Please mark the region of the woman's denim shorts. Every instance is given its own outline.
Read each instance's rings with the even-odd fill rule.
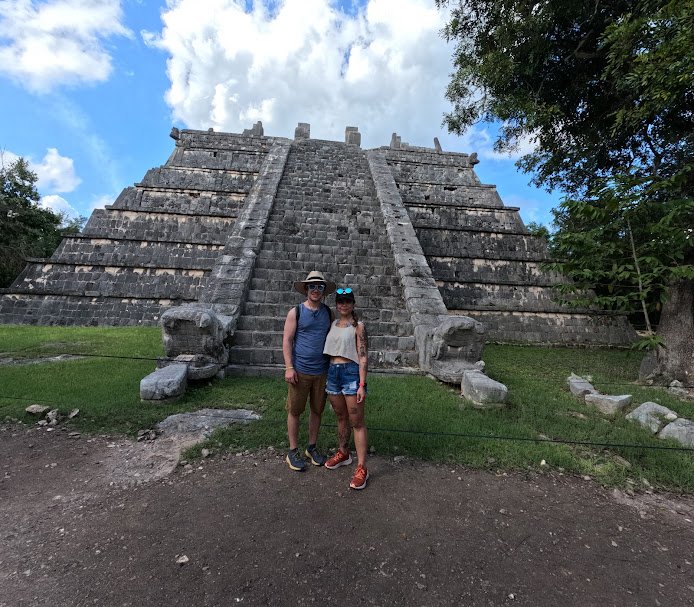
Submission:
[[[359,365],[355,362],[347,363],[331,363],[328,372],[326,388],[326,392],[331,395],[336,395],[340,394],[349,395],[356,395],[359,387]]]

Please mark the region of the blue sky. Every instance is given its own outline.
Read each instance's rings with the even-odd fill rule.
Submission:
[[[443,97],[451,67],[452,48],[438,34],[445,18],[431,0],[366,0],[337,2],[329,0],[156,0],[0,0],[0,144],[5,164],[16,156],[28,158],[38,175],[43,204],[69,213],[88,216],[93,209],[111,203],[123,188],[142,179],[147,169],[164,163],[174,147],[168,135],[172,126],[239,132],[261,119],[267,135],[292,137],[297,122],[310,122],[312,137],[343,141],[345,126],[359,126],[364,149],[388,144],[393,131],[412,145],[432,146],[436,136],[446,151],[477,152],[481,161],[475,169],[483,183],[495,183],[506,205],[520,207],[523,221],[551,222],[550,210],[560,198],[528,185],[529,177],[516,171],[514,159],[492,152],[494,127],[479,124],[462,137],[447,134],[440,123],[449,106]]]

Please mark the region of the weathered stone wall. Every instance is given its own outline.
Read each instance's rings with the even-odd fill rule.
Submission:
[[[123,265],[129,263],[139,267],[155,267],[187,269],[210,269],[224,247],[220,244],[202,244],[196,243],[131,239],[97,238],[76,235],[64,238],[54,256],[65,263],[95,265]]]
[[[574,344],[624,344],[632,342],[635,334],[623,317],[563,307],[556,303],[557,294],[553,287],[562,280],[556,275],[543,270],[541,264],[548,260],[546,242],[528,233],[516,208],[504,207],[495,187],[481,184],[472,169],[478,160],[472,155],[405,149],[387,149],[386,156],[397,186],[439,290],[450,313],[470,317],[482,322],[492,340]]]
[[[232,193],[228,194],[211,191],[199,191],[171,188],[158,190],[129,187],[124,189],[110,208],[129,210],[154,211],[180,214],[222,216],[236,217],[245,200],[245,193]]]
[[[52,324],[154,324],[166,308],[199,300],[206,291],[209,276],[228,243],[229,237],[268,154],[277,139],[257,136],[173,130],[176,146],[165,166],[149,170],[140,183],[124,189],[113,204],[93,212],[81,235],[66,237],[50,259],[32,261],[0,302],[0,319],[4,322]]]
[[[153,325],[158,323],[162,310],[184,302],[177,302],[167,299],[151,299],[73,296],[42,294],[38,296],[12,292],[2,297],[2,322],[9,324],[18,324],[95,326],[100,325],[115,326]]]

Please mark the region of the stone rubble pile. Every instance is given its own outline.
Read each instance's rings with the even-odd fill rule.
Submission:
[[[41,405],[35,404],[26,407],[25,412],[39,418],[36,425],[43,426],[48,426],[52,427],[56,426],[66,419],[71,419],[79,415],[79,409],[72,409],[69,413],[65,414],[61,413],[59,409]]]
[[[694,447],[694,421],[679,417],[675,411],[651,401],[641,404],[625,415],[626,419],[637,423],[662,439],[672,439],[686,447]],[[606,395],[599,393],[586,378],[572,374],[566,379],[571,394],[583,399],[586,404],[596,408],[605,415],[614,416],[623,412],[632,404],[632,395]]]

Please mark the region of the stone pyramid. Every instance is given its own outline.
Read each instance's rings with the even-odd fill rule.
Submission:
[[[440,325],[442,318],[469,317],[485,325],[487,340],[571,345],[630,344],[635,334],[624,317],[595,310],[566,309],[555,302],[553,288],[562,278],[543,271],[541,264],[548,259],[545,241],[528,234],[516,208],[504,206],[494,186],[481,184],[474,170],[477,155],[443,152],[435,139],[435,148],[412,147],[394,135],[389,146],[362,151],[358,129],[348,126],[344,143],[311,139],[309,125],[301,123],[292,139],[265,136],[260,122],[242,134],[172,129],[176,148],[163,166],[149,170],[141,182],[124,189],[113,204],[93,213],[81,234],[67,236],[49,259],[31,259],[20,276],[0,297],[0,322],[51,325],[157,325],[164,311],[185,304],[205,304],[232,318],[229,362],[234,365],[281,366],[281,332],[285,313],[302,298],[290,286],[316,268],[340,284],[354,287],[359,309],[369,329],[372,365],[384,368],[412,368],[422,364],[422,348],[417,346],[418,327]]]

